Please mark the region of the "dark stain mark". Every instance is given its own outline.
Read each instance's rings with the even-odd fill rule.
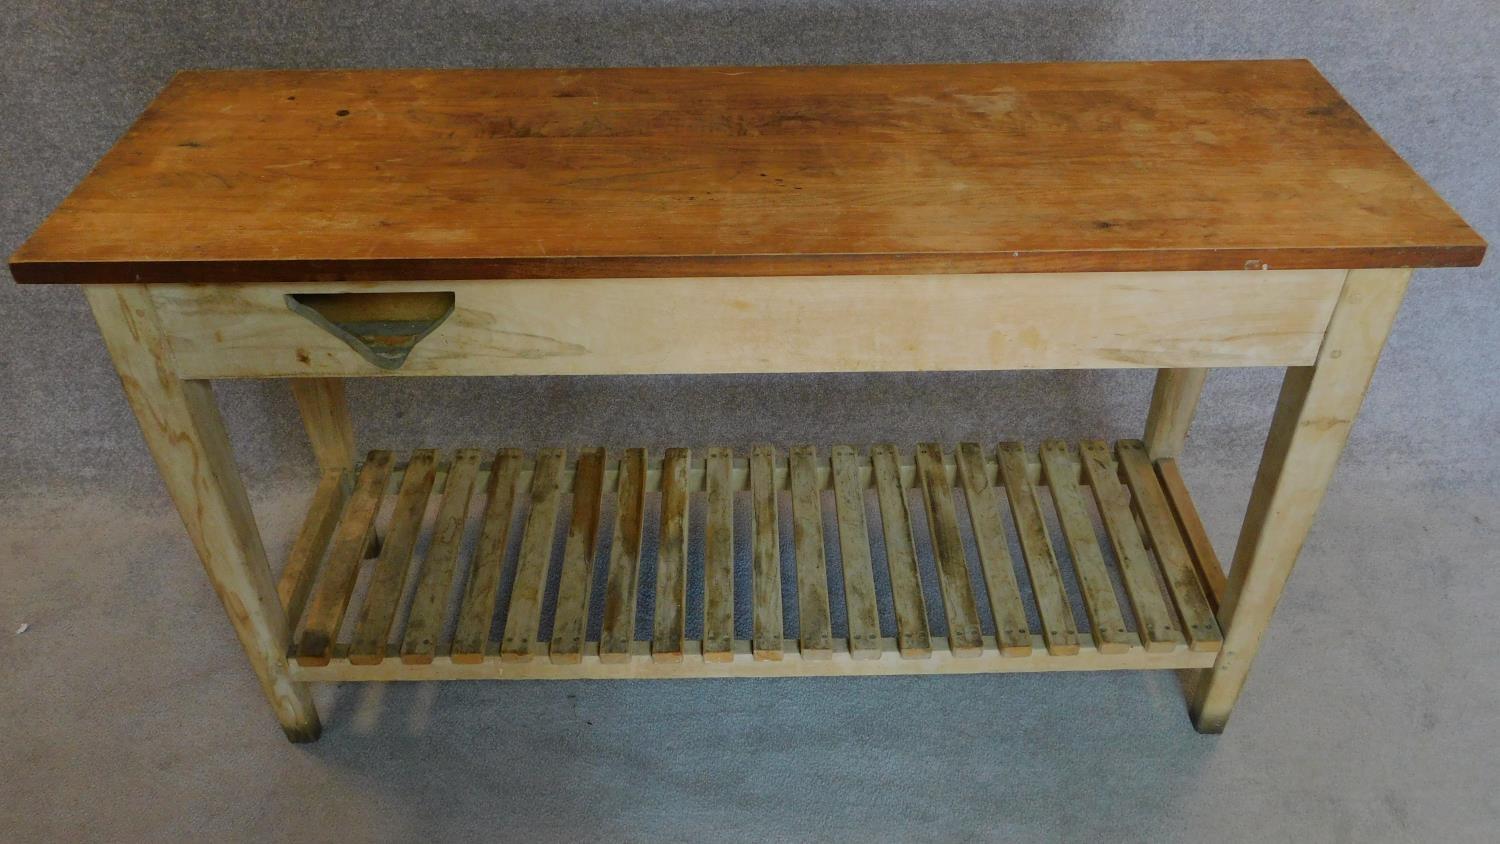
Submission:
[[[514,118],[506,117],[502,119],[488,122],[482,127],[482,131],[487,137],[518,138],[546,137],[548,133],[526,124],[517,122]]]
[[[350,115],[350,111],[346,109],[341,109],[336,112],[336,116],[343,117]]]
[[[310,365],[310,356],[307,350],[300,348],[296,350],[296,356],[299,363],[306,365]]]
[[[202,144],[196,141],[189,140],[180,143],[176,146],[184,148],[202,148]]]
[[[292,95],[294,96],[290,96],[286,97],[287,101],[294,101],[296,100],[296,96]]]
[[[1113,222],[1105,220],[1100,220],[1093,223],[1094,228],[1104,230],[1112,229],[1115,225]]]

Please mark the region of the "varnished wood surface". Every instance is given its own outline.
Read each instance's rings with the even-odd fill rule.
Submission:
[[[1261,61],[761,68],[289,71],[192,71],[179,74],[97,167],[10,261],[17,281],[63,283],[300,281],[1319,268],[1473,265],[1485,244],[1370,128],[1310,63]]]

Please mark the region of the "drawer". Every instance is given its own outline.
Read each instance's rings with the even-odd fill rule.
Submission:
[[[982,370],[995,369],[1301,365],[1313,362],[1346,273],[1342,270],[1220,272],[574,279],[328,284],[152,285],[150,289],[180,374],[190,378],[446,375],[507,375]],[[377,345],[413,341],[401,360],[389,349],[384,361],[360,346],[360,330]]]

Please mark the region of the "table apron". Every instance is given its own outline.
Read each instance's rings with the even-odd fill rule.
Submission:
[[[1209,272],[573,279],[275,284],[168,284],[148,286],[178,375],[185,378],[899,371],[1157,367],[1295,366],[1313,364],[1347,273],[1343,270]],[[287,294],[332,293],[388,294],[414,291],[452,291],[453,313],[418,342],[398,369],[378,367],[337,336],[289,307]]]

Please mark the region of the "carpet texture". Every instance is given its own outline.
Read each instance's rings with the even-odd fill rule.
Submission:
[[[0,466],[0,825],[7,840],[573,840],[966,841],[970,840],[1489,841],[1500,821],[1500,741],[1496,537],[1500,498],[1500,291],[1492,258],[1483,268],[1417,274],[1340,470],[1227,734],[1213,739],[1192,732],[1170,673],[647,683],[533,683],[318,687],[324,740],[295,748],[281,738],[161,488],[77,288],[0,287]],[[1309,56],[1385,138],[1489,240],[1499,237],[1500,7],[1486,0],[1443,3],[941,2],[626,2],[73,2],[14,0],[0,17],[0,249],[9,254],[72,187],[176,70],[185,67],[558,66],[1272,57]],[[390,447],[781,444],[1135,435],[1144,420],[1151,374],[1073,372],[381,381],[349,384],[361,442]],[[1279,373],[1249,369],[1212,374],[1184,467],[1220,551],[1228,556],[1272,407]],[[218,388],[273,559],[285,553],[312,478],[311,457],[285,384],[236,382]]]

